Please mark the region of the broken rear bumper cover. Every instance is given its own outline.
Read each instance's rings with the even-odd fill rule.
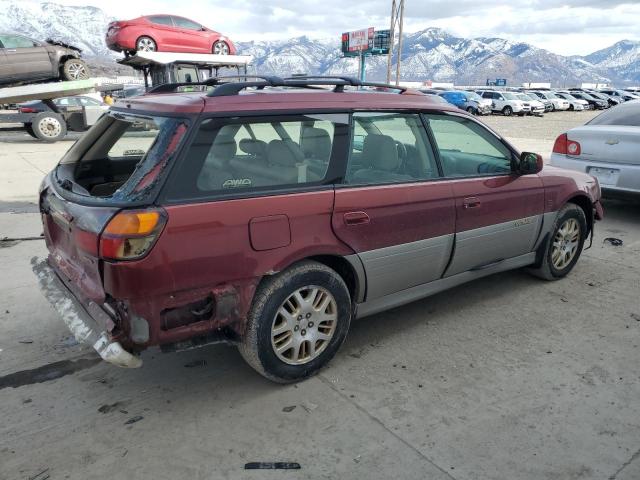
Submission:
[[[39,286],[44,295],[57,311],[78,342],[89,344],[96,350],[102,359],[117,366],[129,368],[136,368],[142,366],[142,360],[138,357],[125,350],[119,342],[111,340],[110,336],[104,326],[110,320],[108,316],[96,303],[91,302],[85,307],[64,283],[52,267],[48,264],[47,260],[34,257],[31,260],[32,269],[38,280]]]

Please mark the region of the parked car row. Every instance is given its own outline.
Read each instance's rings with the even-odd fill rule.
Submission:
[[[640,92],[608,88],[599,90],[576,88],[552,90],[548,89],[526,89],[522,88],[502,90],[488,89],[463,90],[422,89],[422,93],[439,97],[463,110],[476,115],[501,114],[505,116],[520,115],[518,116],[533,115],[540,116],[547,112],[558,111],[582,111],[592,109],[598,109],[603,110],[630,100],[640,99]]]

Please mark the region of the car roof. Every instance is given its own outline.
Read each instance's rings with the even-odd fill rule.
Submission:
[[[335,92],[328,90],[275,89],[275,88],[244,92],[234,95],[209,97],[203,92],[150,94],[119,100],[114,106],[129,109],[165,113],[187,113],[253,112],[257,111],[266,113],[273,111],[296,113],[301,110],[420,110],[424,109],[459,112],[457,108],[447,106],[433,100],[427,95],[417,92],[400,94],[392,93],[353,91]]]

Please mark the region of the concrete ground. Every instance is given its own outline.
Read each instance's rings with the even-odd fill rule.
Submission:
[[[554,283],[543,282],[519,271],[496,275],[355,323],[341,351],[321,374],[298,385],[282,386],[268,382],[248,367],[234,348],[222,345],[165,355],[151,349],[143,354],[144,368],[125,371],[98,361],[90,348],[77,344],[39,292],[29,266],[30,257],[47,253],[41,240],[0,242],[0,401],[0,479],[68,479],[107,478],[200,479],[336,478],[485,480],[596,479],[637,480],[640,476],[640,309],[640,205],[609,201],[605,203],[606,220],[598,224],[594,242],[568,278]],[[0,132],[0,238],[38,237],[41,232],[34,195],[41,178],[71,144],[67,141],[49,145],[33,142],[19,132]],[[555,136],[585,119],[569,113],[529,119],[490,117],[486,120],[524,149],[545,152]],[[245,471],[247,462],[299,462],[302,471]],[[619,248],[603,242],[605,237],[617,237],[625,242]],[[538,131],[549,120],[548,132]]]

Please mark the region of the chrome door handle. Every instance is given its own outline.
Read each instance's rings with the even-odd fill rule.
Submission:
[[[15,53],[18,51],[15,49],[6,49],[5,52],[8,53]]]

